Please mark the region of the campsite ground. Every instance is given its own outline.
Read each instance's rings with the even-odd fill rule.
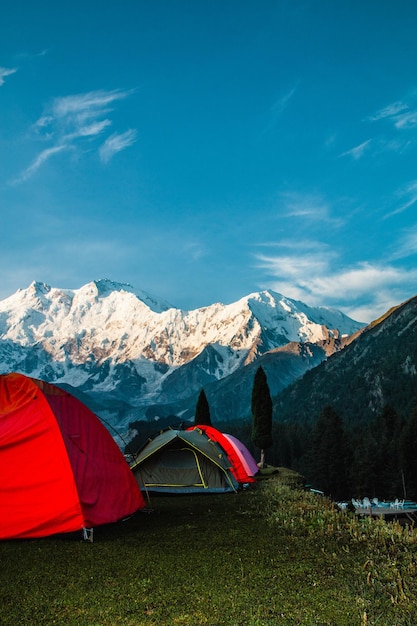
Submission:
[[[417,530],[373,519],[357,520],[353,514],[337,512],[331,502],[297,487],[294,475],[282,471],[242,492],[234,495],[153,497],[151,512],[141,512],[121,523],[96,529],[93,543],[83,542],[80,534],[25,541],[4,541],[0,543],[0,624],[9,626],[47,624],[98,626],[199,626],[326,626],[413,626],[417,612]]]

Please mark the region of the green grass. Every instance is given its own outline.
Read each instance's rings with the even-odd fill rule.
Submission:
[[[196,625],[221,626],[325,626],[411,626],[417,624],[417,531],[379,520],[357,520],[354,516],[336,511],[330,501],[298,489],[295,475],[281,470],[243,492],[229,495],[151,498],[152,511],[139,513],[123,523],[95,529],[93,543],[82,542],[80,533],[38,540],[0,542],[0,623],[15,626],[45,624],[99,626],[127,625],[132,626]]]

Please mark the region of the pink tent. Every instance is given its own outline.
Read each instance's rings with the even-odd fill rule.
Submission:
[[[241,484],[255,481],[254,475],[259,471],[256,463],[252,456],[243,443],[234,437],[223,433],[211,426],[203,425],[198,425],[189,428],[186,430],[199,430],[205,432],[208,437],[219,444],[225,453],[232,465],[232,472],[236,480]]]
[[[224,435],[230,442],[235,448],[236,452],[239,456],[242,463],[246,471],[249,476],[255,476],[259,469],[257,464],[255,460],[244,444],[239,440],[232,435],[224,433]]]

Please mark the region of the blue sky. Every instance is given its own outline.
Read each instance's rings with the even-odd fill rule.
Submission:
[[[146,290],[186,310],[218,302],[228,303],[267,287],[310,304],[332,306],[361,321],[369,321],[417,292],[417,1],[378,0],[151,0],[58,3],[53,1],[5,0],[2,4],[0,27],[0,299],[37,280],[55,287],[76,289],[96,278],[108,278]]]

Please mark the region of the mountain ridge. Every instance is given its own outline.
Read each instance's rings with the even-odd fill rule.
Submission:
[[[126,426],[132,416],[147,419],[147,408],[177,406],[179,401],[190,407],[201,387],[227,378],[271,351],[291,343],[310,344],[333,341],[333,349],[340,349],[344,339],[364,327],[334,308],[312,307],[269,290],[252,293],[228,305],[217,303],[190,311],[179,309],[143,291],[135,291],[131,285],[100,278],[77,289],[59,289],[37,281],[0,302],[0,372],[17,371],[58,384],[68,385],[91,398],[92,404],[109,417],[106,406],[119,404],[122,408],[114,419]],[[299,373],[329,355],[324,351],[319,355],[297,354],[303,363]]]
[[[347,343],[345,349],[334,353],[315,368],[293,382],[276,396],[274,404],[275,418],[279,421],[289,421],[310,422],[317,418],[324,406],[331,405],[346,423],[351,423],[371,421],[386,405],[390,405],[406,419],[417,401],[417,295],[402,303],[393,307],[385,314],[358,331]]]

